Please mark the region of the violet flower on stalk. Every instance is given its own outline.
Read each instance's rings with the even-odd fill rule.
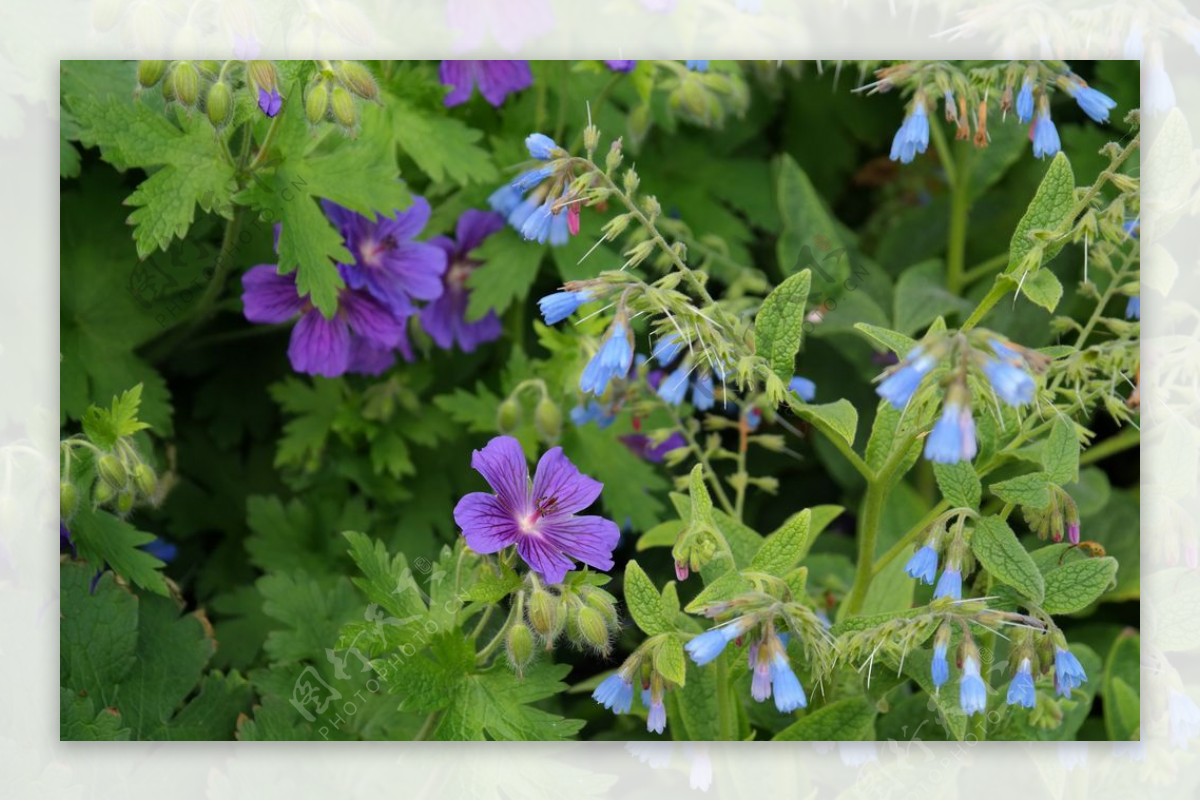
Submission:
[[[454,508],[454,518],[472,551],[483,554],[495,553],[513,544],[523,560],[547,583],[554,584],[561,582],[576,560],[600,570],[610,570],[613,566],[612,553],[621,535],[616,524],[598,515],[577,515],[597,499],[603,486],[600,482],[581,474],[558,446],[541,456],[531,485],[525,456],[517,440],[509,436],[494,437],[483,449],[473,452],[471,466],[487,480],[495,493],[472,492],[463,497]]]
[[[456,342],[464,352],[470,353],[481,344],[498,339],[502,331],[501,322],[494,311],[490,311],[478,320],[468,321],[466,317],[470,293],[466,286],[467,279],[479,265],[478,261],[469,258],[469,254],[482,244],[484,240],[504,227],[504,218],[494,213],[469,209],[458,218],[454,240],[444,236],[434,237],[429,243],[445,252],[448,264],[444,277],[444,286],[442,295],[421,309],[419,318],[422,326],[440,348],[450,350]]]
[[[468,102],[476,87],[486,101],[494,107],[502,106],[509,94],[532,86],[533,79],[528,60],[444,60],[439,67],[439,78],[442,84],[452,88],[443,101],[448,108]]]

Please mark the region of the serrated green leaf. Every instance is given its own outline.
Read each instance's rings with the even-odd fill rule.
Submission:
[[[504,313],[515,301],[526,297],[536,278],[546,250],[544,246],[524,240],[509,227],[487,238],[473,255],[481,264],[467,279],[467,287],[471,290],[466,315],[468,321],[478,320],[491,311]]]
[[[683,641],[678,637],[672,636],[664,639],[654,651],[653,659],[654,669],[666,679],[674,684],[683,687],[686,682],[686,664],[684,656]]]
[[[876,711],[875,706],[863,698],[844,698],[817,709],[781,731],[771,739],[778,741],[854,741],[874,739],[874,722]]]
[[[275,143],[279,156],[267,169],[254,173],[252,183],[235,198],[259,212],[268,221],[281,223],[277,262],[282,273],[297,271],[297,289],[329,318],[334,314],[343,282],[335,264],[353,261],[355,257],[345,247],[342,235],[320,209],[318,199],[327,199],[374,220],[379,213],[390,216],[410,206],[411,198],[399,175],[390,138],[379,134],[385,124],[380,107],[364,105],[362,126],[365,133],[352,147],[321,148],[324,137],[314,137],[300,102],[286,102],[277,122],[280,127]],[[299,85],[293,86],[288,97],[299,99],[302,95]],[[339,132],[330,131],[326,136],[342,137]]]
[[[567,719],[531,706],[536,702],[559,694],[568,687],[560,681],[571,669],[569,665],[534,664],[518,679],[506,665],[497,665],[486,671],[467,676],[456,691],[453,701],[443,714],[433,735],[436,740],[484,740],[554,741],[569,739],[583,727],[585,721]]]
[[[795,358],[800,348],[805,317],[805,307],[811,283],[811,273],[807,269],[788,277],[771,292],[764,301],[755,319],[755,342],[756,352],[765,359],[774,373],[784,382],[790,381],[795,373]]]
[[[123,726],[120,711],[114,707],[98,708],[90,696],[60,687],[60,741],[128,741],[131,736],[131,731]]]
[[[674,631],[675,627],[672,619],[665,614],[661,596],[653,583],[636,561],[631,560],[625,568],[624,586],[625,602],[635,622],[644,633],[651,636]]]
[[[917,344],[914,339],[898,332],[865,323],[860,322],[854,324],[854,328],[865,335],[871,340],[891,351],[901,358],[905,357]]]
[[[1035,509],[1045,509],[1050,503],[1049,476],[1044,472],[1034,472],[989,485],[989,490],[1003,501]]]
[[[476,144],[482,137],[482,133],[469,127],[456,118],[418,108],[392,95],[386,95],[384,103],[390,116],[393,134],[398,144],[435,183],[447,178],[459,184],[494,182],[499,175],[489,153]]]
[[[64,562],[60,568],[60,601],[62,613],[59,625],[60,686],[93,699],[98,709],[115,707],[119,698],[119,683],[133,666],[137,641],[138,600],[130,591],[118,585],[112,573],[101,574],[92,587],[95,569],[82,562]]]
[[[138,420],[138,412],[141,402],[142,385],[141,383],[113,398],[111,407],[107,410],[94,406],[89,408],[82,421],[83,431],[92,442],[102,449],[111,450],[119,439],[131,436],[139,431],[149,428],[149,425]]]
[[[1074,424],[1064,417],[1057,417],[1053,424],[1041,451],[1041,463],[1050,480],[1060,485],[1070,484],[1079,480],[1080,445],[1076,436]]]
[[[750,569],[782,577],[796,565],[811,545],[812,537],[810,533],[811,511],[806,509],[789,517],[780,528],[766,538],[750,563]]]
[[[1069,160],[1061,151],[1052,161],[1024,215],[1018,223],[1011,239],[1007,272],[1011,274],[1017,270],[1025,257],[1035,246],[1031,233],[1040,230],[1054,230],[1066,222],[1074,206],[1075,180]],[[1042,265],[1053,259],[1065,244],[1065,238],[1054,242],[1044,243]],[[1021,277],[1014,275],[1014,280]]]
[[[937,483],[945,500],[953,507],[979,508],[982,492],[981,482],[972,464],[966,461],[951,464],[934,463],[933,468]]]
[[[168,588],[160,571],[165,563],[139,547],[155,541],[154,535],[139,531],[127,522],[104,511],[82,505],[71,522],[70,530],[79,555],[99,570],[109,567],[119,575],[138,586],[164,596],[168,594]]]
[[[363,576],[351,580],[367,597],[372,603],[377,604],[398,619],[398,625],[423,616],[427,613],[426,603],[403,553],[391,557],[383,543],[358,532],[347,531],[342,534],[350,544],[349,553]]]
[[[1115,579],[1118,567],[1116,559],[1109,557],[1083,559],[1070,562],[1045,574],[1045,597],[1042,607],[1049,614],[1069,614],[1083,610],[1099,598]]]
[[[995,578],[1013,588],[1035,604],[1042,602],[1046,589],[1042,576],[1029,553],[1024,549],[1007,523],[999,517],[991,516],[978,519],[970,541],[971,549],[982,566]]]
[[[662,472],[654,465],[638,457],[620,440],[595,426],[581,427],[571,427],[564,433],[562,441],[564,450],[581,471],[605,484],[601,499],[609,518],[622,522],[627,521],[634,530],[648,529],[662,519],[664,506],[662,496],[670,487]],[[491,412],[494,418],[495,410],[494,405]]]
[[[841,399],[835,402],[815,405],[807,404],[789,398],[789,404],[793,411],[800,416],[811,421],[818,421],[827,426],[848,445],[852,446],[856,435],[858,416],[857,411],[854,406],[849,400]]]

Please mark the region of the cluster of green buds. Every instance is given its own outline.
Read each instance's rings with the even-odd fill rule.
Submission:
[[[380,90],[375,78],[365,66],[355,61],[328,61],[322,60],[316,73],[312,76],[304,90],[304,110],[308,122],[314,126],[326,121],[332,121],[349,134],[353,135],[361,119],[360,101],[379,102]]]
[[[93,508],[108,507],[123,517],[129,514],[138,503],[157,504],[159,500],[160,482],[153,468],[143,460],[130,438],[121,437],[111,449],[102,449],[83,437],[77,436],[61,441],[60,515],[64,523],[68,523],[78,509],[81,491],[87,492],[89,487]]]
[[[547,651],[553,650],[560,639],[565,637],[575,648],[606,656],[610,653],[613,637],[621,626],[615,597],[590,581],[598,577],[594,574],[585,573],[573,574],[562,584],[547,586],[531,571],[526,577],[524,587],[518,592],[505,638],[506,655],[511,666],[519,674],[529,665],[539,644]]]
[[[640,143],[649,132],[653,124],[654,88],[665,90],[668,109],[679,118],[706,128],[721,128],[729,116],[742,117],[749,106],[749,90],[739,68],[727,69],[718,64],[718,69],[711,69],[708,60],[669,61],[657,60],[639,63],[636,69],[640,78],[642,102],[631,111],[628,120],[628,130],[635,143]]]
[[[563,417],[560,407],[549,395],[545,382],[540,379],[528,379],[519,383],[497,407],[496,428],[500,433],[509,434],[516,432],[526,423],[528,412],[528,396],[532,394],[536,399],[533,404],[532,415],[533,426],[539,438],[549,446],[557,443],[562,433]]]
[[[266,116],[274,118],[281,106],[282,98],[279,92],[279,78],[274,62],[263,60],[235,61],[187,61],[144,60],[139,62],[137,70],[138,93],[159,85],[166,103],[176,103],[188,111],[201,110],[210,123],[218,130],[225,128],[233,120],[236,102],[235,93],[244,87]]]

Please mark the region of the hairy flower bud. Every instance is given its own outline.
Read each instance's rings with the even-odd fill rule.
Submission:
[[[274,63],[266,60],[252,60],[247,62],[246,69],[251,82],[256,87],[270,92],[278,89],[278,75]]]
[[[177,65],[172,74],[171,78],[174,98],[183,105],[190,108],[196,105],[199,95],[200,75],[195,65],[190,62],[184,61]]]
[[[122,515],[126,515],[132,510],[135,500],[135,494],[131,491],[123,491],[118,494],[117,499],[117,511]]]
[[[329,91],[325,81],[317,81],[309,86],[304,98],[305,111],[306,117],[310,124],[317,125],[325,119],[329,106]]]
[[[210,122],[215,128],[220,129],[227,125],[232,117],[233,105],[232,92],[228,84],[223,81],[219,81],[211,86],[206,97],[205,106],[206,114]]]
[[[508,433],[513,431],[520,425],[521,419],[521,411],[518,403],[514,398],[509,397],[500,404],[497,411],[497,429],[502,433]]]
[[[104,454],[99,460],[97,465],[98,473],[103,483],[116,490],[124,488],[128,482],[128,475],[124,466],[118,458],[110,454]]]
[[[334,120],[340,125],[346,128],[353,128],[358,122],[358,111],[352,94],[343,86],[339,84],[332,88],[330,100],[330,106]]]
[[[134,470],[134,482],[139,493],[146,498],[150,498],[154,496],[157,488],[157,478],[153,469],[144,463],[139,463]]]
[[[611,648],[609,630],[603,614],[590,606],[585,606],[579,608],[575,622],[577,627],[579,637],[584,644],[602,654],[607,654]]]
[[[78,492],[74,485],[68,481],[60,482],[60,515],[63,520],[69,519],[74,513],[78,504]]]
[[[606,172],[610,173],[619,167],[623,159],[622,144],[622,139],[618,138],[612,142],[606,157]]]
[[[534,635],[530,628],[523,622],[517,621],[508,630],[505,641],[506,653],[509,663],[517,674],[521,675],[522,671],[531,662],[534,652]]]
[[[532,591],[528,607],[528,619],[534,630],[546,640],[548,647],[552,644],[563,624],[559,617],[557,599],[550,593],[539,587]]]
[[[616,607],[615,598],[603,590],[596,588],[585,588],[583,595],[585,604],[602,614],[608,626],[616,628],[619,620]]]
[[[535,426],[544,440],[551,443],[557,441],[562,432],[562,413],[558,406],[547,397],[542,397],[537,404],[535,410]]]
[[[163,77],[166,72],[167,62],[163,60],[143,60],[138,62],[137,75],[137,79],[140,86],[144,88],[149,88],[155,86]]]
[[[92,498],[94,506],[103,506],[109,504],[116,496],[116,490],[111,487],[108,483],[101,481],[95,484],[93,488]]]
[[[361,98],[371,101],[376,101],[379,96],[378,86],[371,72],[361,64],[351,61],[345,61],[340,64],[338,76],[349,91]]]

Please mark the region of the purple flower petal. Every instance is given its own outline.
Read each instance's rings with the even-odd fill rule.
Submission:
[[[372,341],[378,345],[388,348],[397,347],[404,335],[404,321],[396,317],[388,308],[371,296],[361,293],[351,291],[342,293],[339,310],[355,333]]]
[[[498,107],[503,104],[509,93],[519,91],[529,87],[532,83],[532,76],[528,61],[516,60],[486,60],[477,62],[476,77],[480,92],[493,107]]]
[[[591,505],[600,494],[603,484],[595,479],[582,475],[576,466],[566,457],[561,447],[555,447],[545,453],[541,458],[536,469],[533,485],[534,504],[542,508],[546,517],[555,519],[581,511]]]
[[[516,541],[521,535],[512,511],[506,509],[496,496],[480,492],[466,494],[457,504],[453,513],[455,522],[463,532],[467,544],[475,553],[488,554],[501,550]]]
[[[452,87],[452,91],[446,95],[443,102],[446,107],[451,107],[459,105],[469,100],[474,88],[475,79],[474,74],[474,62],[463,60],[443,60],[439,67],[439,80],[443,85]]]
[[[467,209],[458,219],[456,230],[457,254],[464,256],[477,248],[486,238],[504,227],[505,222],[502,216],[493,212],[471,209]]]
[[[302,301],[296,290],[295,275],[279,275],[275,265],[258,265],[247,271],[242,278],[244,315],[249,322],[272,324],[285,322],[299,314],[302,308]]]
[[[517,542],[517,550],[522,559],[549,584],[556,584],[562,581],[566,573],[574,567],[574,563],[556,548],[557,543],[552,543],[545,539],[531,536],[523,536]]]
[[[569,557],[600,570],[610,570],[614,565],[612,554],[620,539],[620,531],[614,522],[600,516],[584,515],[571,517],[547,519],[543,528],[544,537]]]
[[[447,260],[445,252],[437,246],[419,242],[408,242],[396,246],[389,254],[384,263],[384,269],[393,278],[395,283],[405,293],[416,299],[431,300],[439,298],[443,291],[443,276],[447,268]]]
[[[431,206],[423,196],[414,196],[413,201],[409,208],[403,211],[397,211],[392,216],[380,215],[377,223],[380,236],[393,236],[397,241],[409,240],[419,234],[428,223],[431,216]]]
[[[472,453],[471,467],[479,472],[496,492],[504,506],[519,516],[531,511],[528,490],[528,466],[519,442],[511,436],[499,436],[494,438],[483,448]]]
[[[349,366],[347,372],[375,376],[379,375],[392,367],[395,362],[394,350],[361,336],[351,335],[351,353]],[[411,360],[411,354],[408,350],[408,344],[405,340],[400,347],[405,353],[406,358]]]
[[[350,331],[345,321],[339,317],[325,319],[318,309],[313,309],[302,316],[292,332],[288,353],[293,368],[298,372],[331,377],[340,376],[348,370],[350,359]]]

